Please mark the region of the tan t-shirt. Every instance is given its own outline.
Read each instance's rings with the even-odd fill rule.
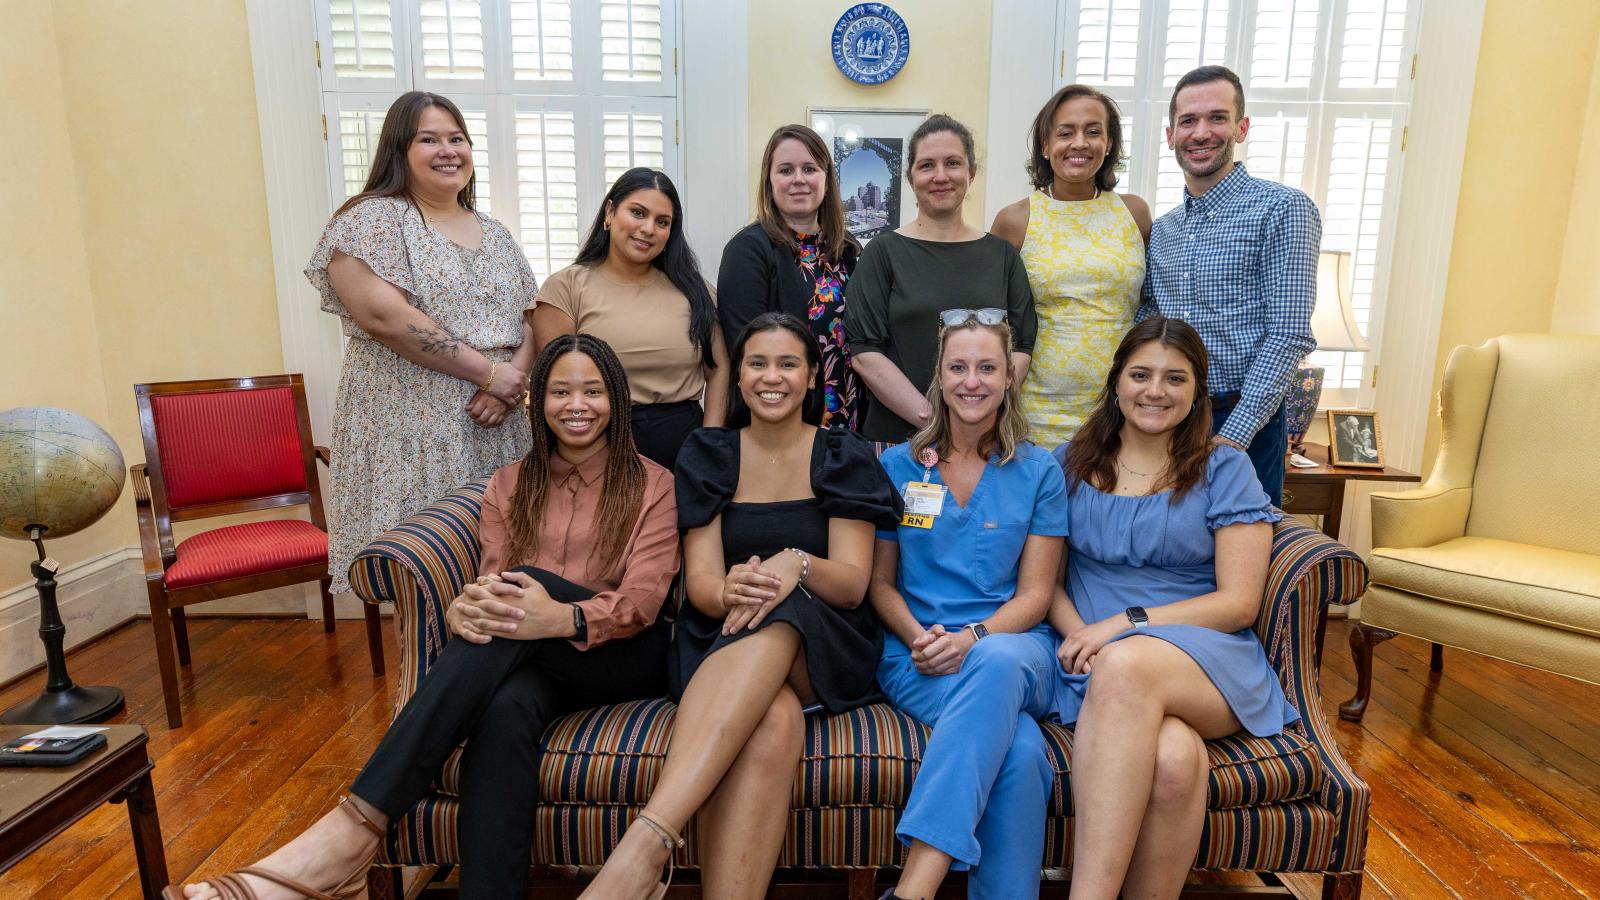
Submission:
[[[700,399],[706,385],[700,351],[689,338],[690,309],[688,300],[659,269],[652,269],[649,281],[636,285],[618,282],[596,268],[574,264],[549,276],[532,305],[547,304],[569,316],[576,324],[577,331],[592,334],[606,341],[616,352],[625,370],[634,404],[655,404]]]

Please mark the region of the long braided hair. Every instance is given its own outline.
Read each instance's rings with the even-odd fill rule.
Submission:
[[[529,415],[532,427],[532,446],[524,461],[510,499],[507,520],[509,541],[508,560],[521,562],[538,554],[540,526],[549,492],[549,460],[556,451],[556,437],[545,419],[544,404],[552,368],[558,359],[574,351],[588,356],[599,370],[610,404],[607,457],[598,516],[598,540],[590,550],[590,559],[598,559],[607,572],[619,561],[642,506],[647,475],[636,449],[631,430],[631,399],[624,369],[612,347],[598,337],[582,333],[561,336],[549,342],[536,359],[530,379]]]

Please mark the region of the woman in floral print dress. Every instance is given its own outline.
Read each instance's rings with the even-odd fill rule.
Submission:
[[[724,248],[718,278],[719,320],[727,346],[732,346],[750,320],[768,311],[785,312],[808,323],[822,354],[820,378],[824,394],[824,428],[839,423],[854,431],[858,421],[858,381],[851,366],[844,328],[845,286],[861,249],[846,229],[836,170],[826,145],[813,129],[793,124],[776,129],[765,148],[761,166],[760,200],[756,221],[738,232]]]
[[[332,431],[329,567],[334,592],[348,590],[347,571],[356,553],[375,537],[473,477],[485,475],[527,454],[531,441],[528,419],[519,413],[534,349],[521,312],[537,293],[536,281],[517,242],[503,225],[475,211],[472,149],[462,115],[450,100],[428,92],[408,92],[388,109],[366,189],[342,205],[326,228],[304,273],[321,294],[322,309],[339,316],[347,339]]]

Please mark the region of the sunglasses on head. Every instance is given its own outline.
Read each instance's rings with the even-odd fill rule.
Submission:
[[[1007,313],[1004,309],[992,308],[971,309],[959,308],[944,310],[940,315],[940,322],[943,327],[950,328],[962,326],[974,318],[980,324],[986,326],[995,326],[1007,321]]]

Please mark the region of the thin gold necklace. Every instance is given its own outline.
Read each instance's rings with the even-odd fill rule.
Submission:
[[[1118,466],[1125,471],[1140,477],[1147,478],[1155,478],[1157,473],[1145,473],[1134,470],[1123,462],[1119,456],[1116,461]]]
[[[1073,200],[1062,201],[1054,195],[1053,188],[1053,181],[1046,187],[1047,196],[1051,199],[1058,202],[1084,202],[1082,201],[1071,201]],[[1097,199],[1101,193],[1100,189],[1096,185],[1093,195],[1088,200]]]

